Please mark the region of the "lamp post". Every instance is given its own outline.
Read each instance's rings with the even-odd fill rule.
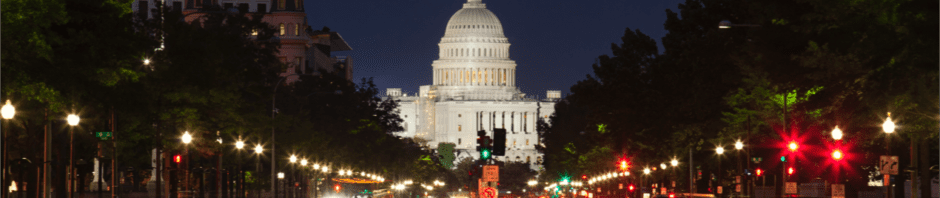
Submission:
[[[8,144],[6,134],[6,130],[1,131],[2,133],[2,137],[0,137],[2,144],[3,149],[0,158],[0,175],[0,194],[8,195],[9,191],[8,188],[5,184],[7,179],[7,167],[8,165],[6,161],[7,156]],[[0,116],[5,120],[10,120],[14,117],[15,113],[15,107],[12,106],[10,100],[6,100],[5,104],[0,110]],[[6,128],[6,125],[10,123],[8,122],[2,126]]]
[[[291,173],[291,177],[290,177],[288,182],[290,182],[292,186],[294,181],[295,176],[294,171],[294,167],[298,159],[295,155],[291,155],[289,159],[290,164],[289,165],[290,169],[289,172]],[[288,193],[289,197],[293,197],[295,196],[294,194],[295,190],[293,186],[289,187],[290,191],[285,193]]]
[[[67,187],[68,191],[68,198],[72,198],[74,195],[73,191],[74,191],[75,172],[74,163],[74,127],[78,125],[80,119],[77,115],[71,114],[67,116],[67,121],[70,126],[69,130],[70,138],[70,146],[69,171],[68,169],[69,177],[69,181],[68,183],[69,187]]]
[[[890,140],[890,135],[895,132],[896,127],[895,123],[892,121],[890,117],[891,113],[887,112],[887,117],[884,123],[882,124],[882,128],[885,133],[886,149],[887,155],[889,156],[891,155]],[[883,182],[887,185],[885,185],[886,191],[884,191],[888,193],[885,194],[886,198],[890,198],[891,196],[891,191],[890,176],[886,176],[885,178],[887,181]]]
[[[189,171],[190,173],[189,167],[190,169],[190,161],[188,151],[188,146],[190,142],[191,144],[192,138],[191,134],[187,131],[186,130],[182,136],[181,135],[181,140],[184,145],[185,164],[186,170],[184,175],[185,177],[184,190],[188,190],[190,186]]]
[[[241,163],[241,159],[240,154],[245,145],[244,141],[240,138],[236,142],[235,146],[237,150],[236,153],[236,161],[238,165],[236,176],[237,177],[235,181],[236,183],[235,187],[236,197],[242,197],[244,194],[244,184],[243,167],[243,163]]]
[[[724,153],[724,148],[720,146],[716,148],[716,151],[718,159],[718,174],[716,175],[717,177],[717,187],[721,187],[722,185],[722,178],[721,161],[722,154]],[[720,196],[724,193],[716,193],[718,194],[718,197],[722,197]],[[717,192],[717,188],[716,187],[716,192]]]
[[[736,151],[737,159],[738,166],[739,176],[746,180],[747,176],[742,169],[743,168],[741,163],[741,151],[742,151],[744,147],[744,143],[739,140],[734,144],[734,146]],[[739,183],[735,185],[742,185],[742,189],[744,185]],[[742,193],[740,192],[735,192],[738,193]],[[734,188],[737,189],[737,187]]]
[[[254,150],[257,157],[256,166],[256,172],[260,172],[260,158],[263,151],[263,147],[259,144],[258,143],[254,149]],[[259,191],[257,194],[258,198],[262,197],[261,196],[261,194]],[[274,183],[275,183],[276,180],[275,180],[271,182]],[[273,189],[271,190],[276,190],[277,189]],[[275,194],[276,196],[276,191]],[[272,161],[274,161],[273,159]],[[273,192],[275,191],[271,191]],[[272,174],[273,176],[273,173]]]
[[[306,170],[308,162],[306,159],[302,159],[300,160],[301,170],[300,169],[301,177],[301,186],[302,184],[301,191],[304,196],[301,197],[306,197],[307,194],[308,196],[307,187],[307,172]]]

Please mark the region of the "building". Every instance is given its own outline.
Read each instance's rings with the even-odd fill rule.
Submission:
[[[304,1],[300,0],[135,0],[131,7],[140,17],[152,18],[157,10],[157,5],[163,4],[168,5],[167,9],[184,15],[187,22],[197,19],[201,14],[209,12],[237,12],[242,14],[255,13],[264,13],[263,21],[279,31],[278,36],[281,43],[278,56],[281,61],[289,65],[279,76],[287,77],[288,82],[294,81],[299,77],[292,74],[314,74],[321,69],[331,72],[341,72],[340,75],[346,76],[347,80],[352,80],[352,58],[348,56],[332,56],[331,52],[352,50],[348,43],[336,32],[331,32],[326,27],[322,30],[312,30],[307,23],[304,7]]]
[[[479,0],[469,0],[449,20],[445,33],[439,44],[439,59],[432,62],[433,74],[433,81],[431,85],[420,86],[418,94],[403,94],[400,88],[388,88],[386,95],[400,102],[400,113],[405,130],[396,134],[400,137],[413,138],[431,148],[436,148],[438,143],[456,143],[457,161],[467,157],[477,158],[476,145],[477,131],[484,130],[491,137],[495,128],[507,129],[506,156],[496,156],[495,159],[503,161],[515,161],[529,163],[530,167],[537,170],[541,168],[542,155],[534,147],[540,143],[536,129],[537,119],[547,119],[554,111],[554,103],[560,96],[560,91],[549,91],[544,100],[529,98],[515,86],[516,63],[510,59],[509,51],[510,43],[503,33],[502,25],[496,16]]]

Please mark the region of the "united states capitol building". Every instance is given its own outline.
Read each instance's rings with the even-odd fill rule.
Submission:
[[[542,154],[534,148],[540,143],[536,128],[537,119],[548,119],[553,112],[555,103],[560,97],[560,91],[547,91],[546,96],[541,100],[528,97],[515,86],[516,62],[510,59],[509,51],[510,43],[503,33],[503,28],[497,17],[479,0],[470,0],[449,19],[445,33],[439,44],[439,59],[434,61],[431,65],[433,69],[433,84],[420,86],[418,94],[402,93],[401,88],[389,88],[386,93],[388,97],[400,101],[399,114],[403,120],[404,131],[395,134],[400,137],[413,138],[433,149],[440,143],[456,143],[456,161],[469,157],[478,158],[479,154],[476,150],[477,131],[484,130],[491,137],[495,128],[505,128],[507,131],[505,156],[495,156],[498,161],[514,161],[528,163],[533,170],[541,169]]]

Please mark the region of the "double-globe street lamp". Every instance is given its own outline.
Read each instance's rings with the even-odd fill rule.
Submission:
[[[715,150],[717,155],[718,161],[718,167],[717,182],[717,186],[716,191],[719,198],[723,194],[722,189],[722,175],[721,162],[721,158],[724,152],[724,148],[722,146],[718,146]]]
[[[256,172],[260,172],[260,161],[261,155],[263,152],[263,148],[260,144],[256,144],[254,150],[257,157],[256,166]],[[257,193],[258,198],[260,198],[262,193],[258,192]],[[272,183],[273,183],[277,180],[273,180]],[[272,174],[274,174],[273,171]],[[259,190],[260,192],[260,187]],[[274,161],[273,159],[272,161]]]
[[[890,140],[890,135],[895,132],[896,127],[895,123],[892,121],[890,112],[888,112],[887,117],[885,121],[882,125],[882,128],[885,133],[886,148],[886,152],[890,158],[891,155]],[[888,174],[884,174],[886,175],[885,180],[885,187],[886,191],[885,196],[887,198],[891,198],[890,177]]]
[[[184,190],[189,190],[190,186],[190,180],[189,176],[190,172],[189,167],[190,169],[190,162],[188,150],[189,145],[192,141],[192,135],[187,131],[185,131],[183,135],[181,137],[181,142],[184,143],[184,147],[185,163],[186,170],[184,174],[185,177]]]

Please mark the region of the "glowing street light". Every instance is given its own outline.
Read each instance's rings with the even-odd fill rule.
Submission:
[[[788,145],[788,149],[792,152],[795,152],[799,147],[799,146],[795,141],[791,141]]]
[[[320,169],[320,165],[318,164],[314,164],[313,167],[315,170],[319,170]]]
[[[836,140],[841,140],[843,136],[843,132],[840,130],[838,126],[836,126],[831,133],[833,139]]]
[[[297,158],[298,159],[295,155],[291,155],[289,159],[290,164],[291,163],[293,163],[297,162]]]
[[[678,165],[678,161],[676,159],[672,159],[674,160],[670,160],[672,161],[670,162],[673,167],[676,167]]]
[[[254,149],[255,153],[257,154],[261,154],[263,151],[263,147],[259,144],[258,143]]]
[[[301,166],[307,167],[306,166],[308,163],[309,162],[305,159],[302,159],[300,162]]]
[[[191,134],[187,131],[184,131],[186,132],[182,135],[181,139],[183,143],[187,144],[191,143],[192,139],[192,138]]]
[[[739,150],[743,149],[744,145],[741,141],[737,141],[734,146],[735,146],[736,151],[737,150]]]
[[[11,119],[14,117],[16,110],[15,112],[15,107],[12,106],[10,100],[6,100],[6,101],[5,105],[1,108],[0,109],[0,116],[1,114],[4,119]]]
[[[891,120],[890,116],[890,112],[888,112],[888,116],[882,126],[884,132],[888,134],[889,134],[894,132],[896,127],[895,123]]]
[[[660,166],[661,168],[665,170],[667,167],[665,163],[661,163]]]
[[[719,155],[724,153],[724,148],[722,147],[717,147],[716,149],[716,153],[719,154]]]
[[[284,179],[284,175],[286,175],[282,172],[278,172],[277,177],[279,179]]]
[[[75,126],[79,123],[80,119],[77,115],[71,114],[67,116],[67,121],[70,126]]]
[[[244,141],[240,140],[238,140],[235,145],[236,148],[240,150],[244,148],[245,144]]]
[[[647,175],[651,173],[649,172],[651,172],[649,168],[644,168],[643,170],[644,174],[646,174]]]

